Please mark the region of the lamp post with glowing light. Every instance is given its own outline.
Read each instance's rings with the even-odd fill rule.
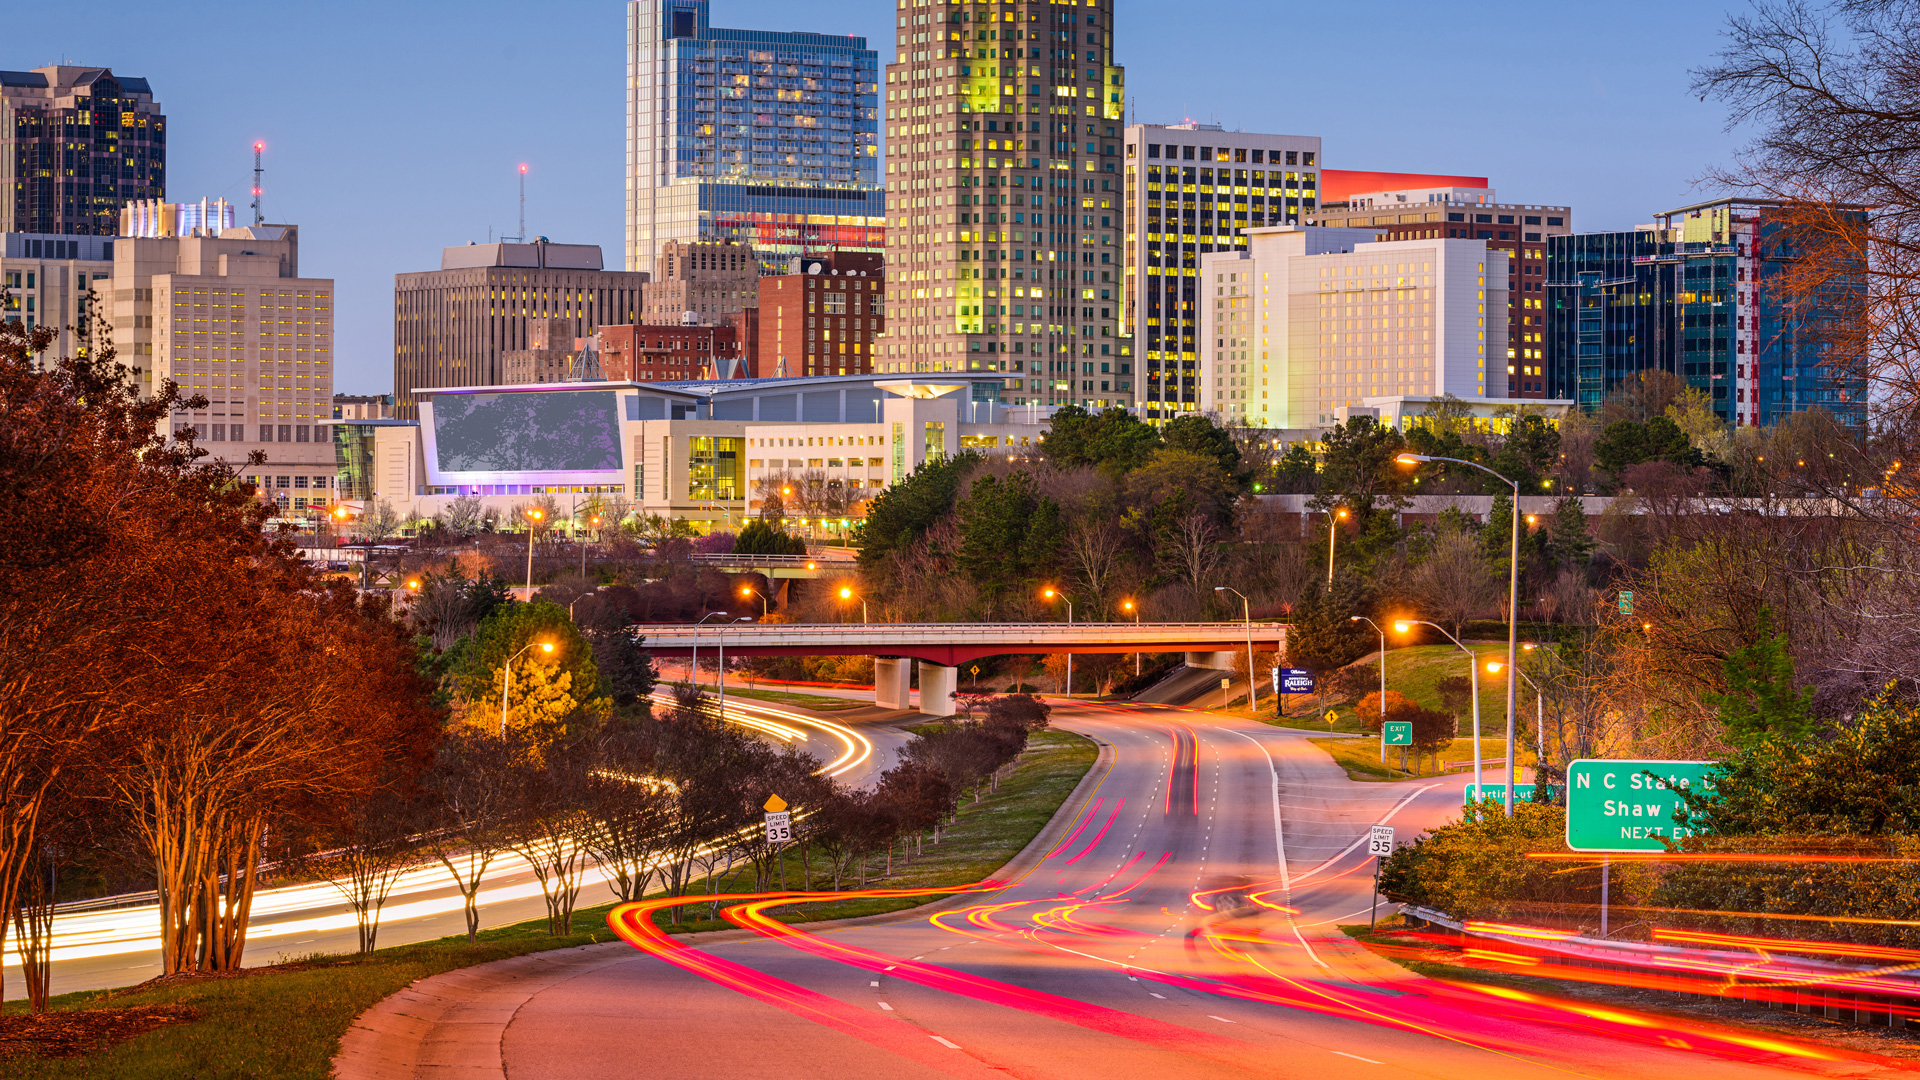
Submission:
[[[838,592],[839,598],[844,602],[849,602],[856,598],[855,594],[851,588],[843,586]],[[863,624],[870,622],[866,598],[862,597],[858,598],[861,605],[863,616]]]
[[[1066,604],[1067,610],[1067,622],[1070,627],[1073,622],[1073,606],[1070,599],[1053,587],[1043,589],[1043,598],[1050,600],[1057,598]],[[1071,697],[1072,689],[1072,655],[1070,650],[1067,654],[1066,679],[1065,689],[1067,696]]]
[[[1243,600],[1243,616],[1246,632],[1247,657],[1249,666],[1249,710],[1257,713],[1257,696],[1254,666],[1254,655],[1251,635],[1250,602],[1244,594],[1235,589],[1223,586],[1214,588],[1216,592],[1231,592]]]
[[[511,683],[511,665],[513,661],[526,652],[537,647],[547,654],[554,653],[555,647],[552,642],[530,642],[510,658],[505,664],[501,716],[499,734],[504,737],[507,725],[508,705]]]
[[[1140,615],[1136,604],[1132,599],[1122,601],[1121,608],[1134,616],[1137,628],[1140,623]],[[1138,642],[1136,642],[1136,678],[1140,677],[1142,670],[1141,654],[1138,650]]]
[[[1385,664],[1386,642],[1386,632],[1368,617],[1355,615],[1350,617],[1350,621],[1363,621],[1376,630],[1380,639],[1380,677],[1379,708],[1381,724],[1381,758],[1383,765],[1386,761],[1384,728],[1386,711],[1386,671]]]
[[[1334,575],[1336,538],[1336,526],[1338,521],[1348,518],[1348,510],[1343,507],[1329,514],[1329,544],[1328,583],[1332,583]]]
[[[590,539],[583,539],[581,546],[581,577],[585,576],[587,549]],[[589,520],[589,525],[596,528],[600,525],[601,519],[598,515],[594,515]]]
[[[768,601],[766,595],[755,589],[750,586],[743,586],[740,591],[741,598],[753,598],[757,596],[762,601],[763,613],[763,619],[767,617],[768,613]]]
[[[1396,632],[1406,634],[1415,624],[1433,627],[1469,656],[1472,699],[1474,764],[1474,784],[1476,793],[1484,793],[1479,695],[1478,688],[1478,658],[1440,624],[1424,620],[1398,620],[1393,623]],[[1511,752],[1511,739],[1508,746]]]
[[[1511,669],[1520,675],[1535,692],[1537,709],[1536,730],[1536,780],[1538,773],[1538,762],[1544,758],[1544,702],[1539,686],[1520,667],[1516,666]],[[1498,674],[1505,665],[1498,661],[1490,661],[1487,666],[1490,673]],[[1509,753],[1510,759],[1515,752],[1514,746],[1510,742]],[[1535,647],[1531,644],[1525,647],[1530,650]]]
[[[1514,498],[1511,509],[1512,527],[1510,563],[1508,667],[1517,666],[1517,594],[1521,513],[1519,508],[1520,486],[1518,482],[1475,462],[1455,458],[1404,453],[1395,458],[1398,463],[1413,465],[1425,462],[1447,462],[1464,465],[1480,470],[1511,486]],[[1513,815],[1513,794],[1517,773],[1517,755],[1514,750],[1517,700],[1517,683],[1509,678],[1507,690],[1507,733],[1508,757],[1505,807],[1508,817]],[[1478,757],[1478,745],[1476,737],[1476,761]]]
[[[730,617],[729,612],[723,611],[709,613],[696,623],[690,653],[690,666],[689,683],[697,692],[698,688],[697,673],[697,651],[699,627],[709,619],[716,617]]]
[[[538,508],[531,508],[524,512],[529,520],[528,530],[529,536],[526,564],[526,587],[528,594],[528,599],[531,600],[531,564],[535,534],[539,523],[544,518],[544,511]]]

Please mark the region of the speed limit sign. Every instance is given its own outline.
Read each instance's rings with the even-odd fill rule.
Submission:
[[[1377,857],[1387,857],[1393,855],[1395,830],[1392,826],[1374,825],[1370,827],[1369,844],[1369,855]]]

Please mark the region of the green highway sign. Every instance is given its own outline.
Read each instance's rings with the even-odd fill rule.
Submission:
[[[1384,738],[1383,745],[1388,746],[1411,746],[1413,741],[1412,722],[1385,722],[1384,727]]]
[[[1667,850],[1667,841],[1685,839],[1698,831],[1675,823],[1674,812],[1681,804],[1678,791],[1712,791],[1711,773],[1717,764],[1699,761],[1581,759],[1567,764],[1567,846],[1576,851],[1615,852],[1657,852]]]
[[[1488,784],[1478,787],[1472,783],[1467,783],[1463,793],[1463,804],[1470,806],[1487,798],[1504,804],[1506,793],[1506,784]],[[1529,783],[1514,784],[1514,796],[1515,802],[1531,801],[1536,785]],[[1484,795],[1477,796],[1477,790],[1484,790]]]
[[[1634,595],[1632,591],[1621,590],[1618,596],[1619,614],[1630,616],[1634,611]]]

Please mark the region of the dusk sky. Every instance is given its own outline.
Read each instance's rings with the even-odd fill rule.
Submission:
[[[622,228],[625,5],[618,0],[530,5],[484,0],[309,4],[100,0],[79,10],[31,4],[9,13],[0,68],[26,69],[58,62],[98,65],[150,80],[170,122],[167,197],[174,202],[223,195],[246,209],[252,141],[267,142],[266,219],[301,225],[303,275],[337,279],[335,390],[376,394],[392,390],[392,275],[438,268],[440,248],[515,231],[517,164],[529,163],[527,230],[559,242],[599,244],[617,269]],[[1440,5],[1396,0],[1349,8],[1237,0],[1118,0],[1118,48],[1140,122],[1199,120],[1251,131],[1322,136],[1326,167],[1488,175],[1503,201],[1570,204],[1579,232],[1629,227],[1662,210],[1711,195],[1693,184],[1708,166],[1728,159],[1737,140],[1723,132],[1723,108],[1688,93],[1689,69],[1711,58],[1731,3],[1528,4],[1499,0]],[[885,3],[712,0],[715,26],[860,34],[890,62],[892,8]]]

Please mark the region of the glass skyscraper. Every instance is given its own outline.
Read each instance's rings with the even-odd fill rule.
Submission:
[[[752,245],[769,271],[793,256],[829,249],[883,252],[885,240],[885,193],[879,181],[878,57],[863,37],[711,28],[708,0],[630,0],[628,7],[628,135],[625,267],[650,271],[661,245],[672,239],[685,242],[731,240]]]

